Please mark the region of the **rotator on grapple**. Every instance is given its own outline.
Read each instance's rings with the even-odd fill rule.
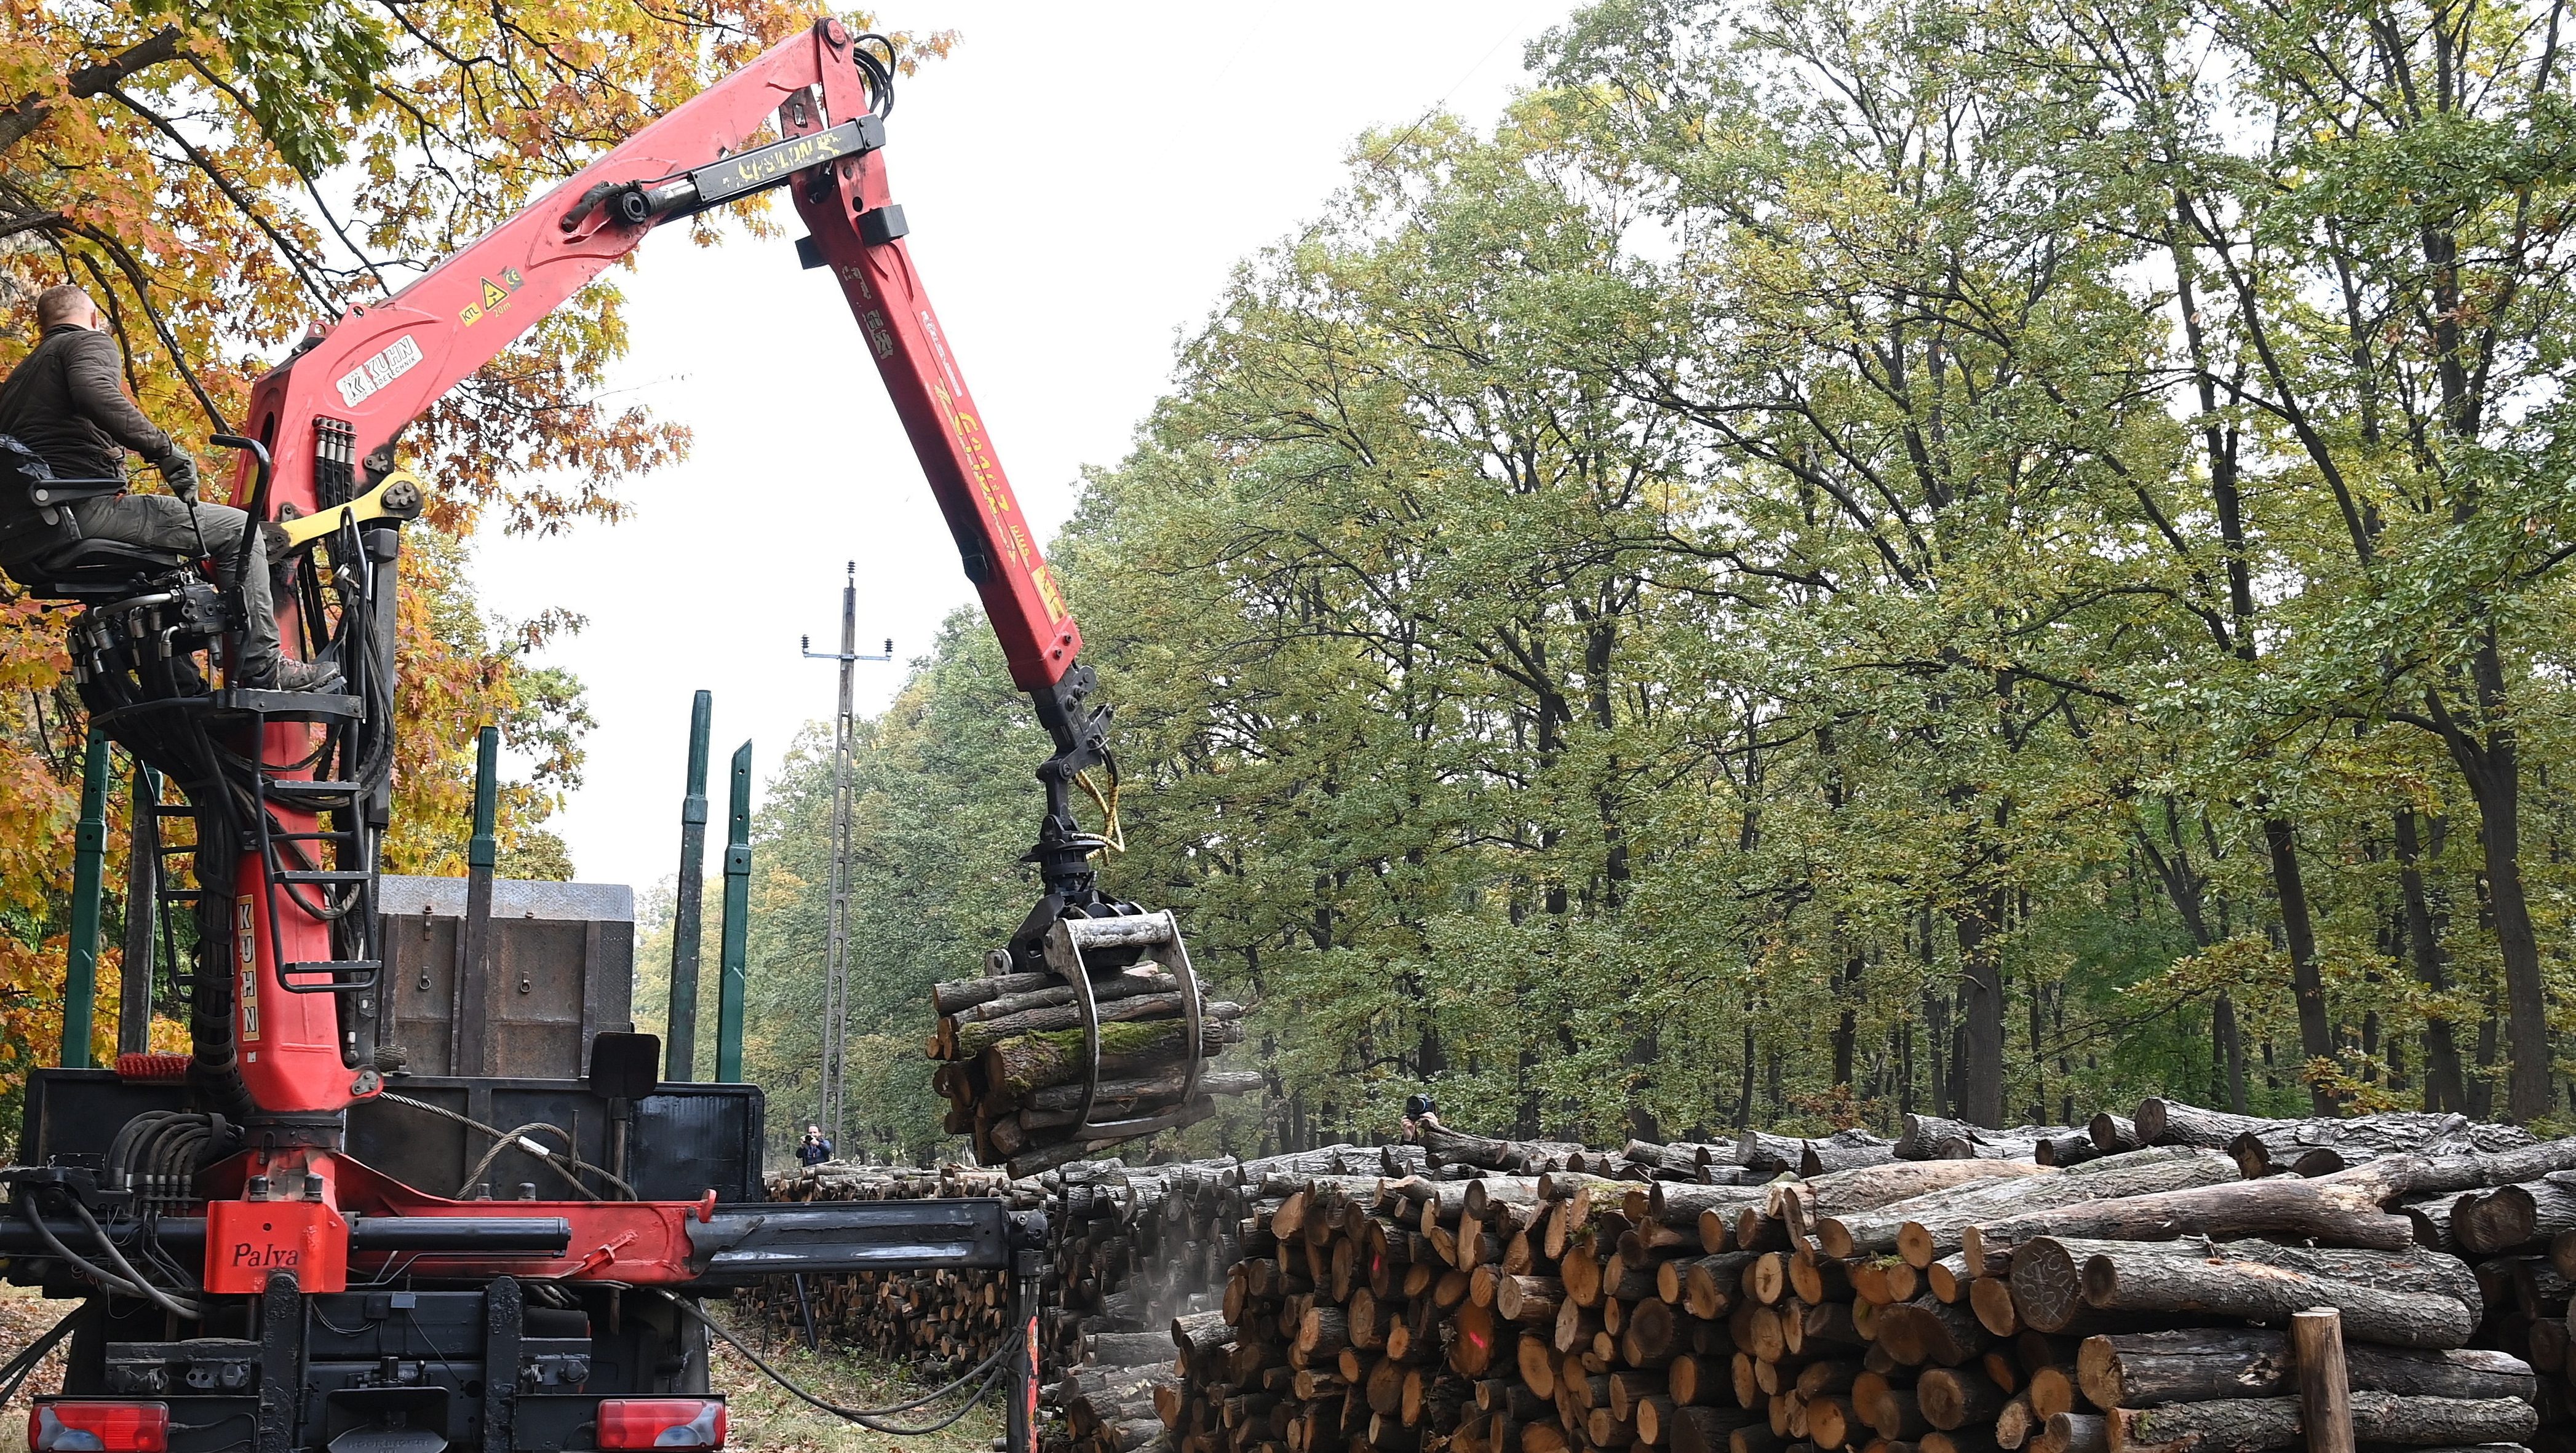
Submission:
[[[988,1267],[1012,1274],[1022,1334],[975,1375],[1012,1378],[1011,1446],[1033,1449],[1036,1249],[1043,1221],[983,1200],[783,1207],[758,1204],[758,1179],[644,1197],[707,1161],[688,1134],[758,1138],[758,1110],[665,1115],[671,1139],[548,1145],[389,1087],[377,1061],[386,958],[375,895],[394,753],[395,605],[403,524],[422,512],[424,486],[394,463],[397,439],[425,410],[662,224],[771,188],[784,188],[807,229],[799,257],[833,274],[852,310],[1011,664],[1053,740],[1035,863],[1044,895],[1004,950],[1023,964],[1107,973],[1150,953],[1177,964],[1195,1021],[1197,995],[1170,919],[1102,895],[1074,794],[1116,768],[1075,623],[1019,509],[912,264],[883,163],[893,48],[824,19],[647,127],[399,293],[320,326],[252,391],[231,493],[271,535],[281,635],[299,655],[339,665],[341,691],[266,691],[237,684],[240,559],[209,580],[202,561],[71,538],[26,583],[37,596],[81,606],[69,640],[94,726],[176,783],[194,822],[196,948],[189,1057],[130,1056],[118,1072],[40,1071],[0,1233],[10,1277],[88,1300],[67,1324],[74,1367],[65,1395],[40,1404],[35,1453],[207,1453],[249,1442],[254,1452],[415,1453],[721,1445],[721,1399],[709,1396],[699,1295],[751,1276],[913,1266]],[[414,1188],[350,1154],[352,1113],[524,1145],[572,1197],[461,1201]],[[603,1033],[589,1046],[588,1079],[555,1088],[575,1125],[631,1124],[645,1101],[681,1106],[707,1087],[656,1083],[649,1037]],[[25,477],[30,494],[110,485]],[[483,1081],[450,1081],[469,1107]],[[0,1390],[33,1364],[0,1364]]]

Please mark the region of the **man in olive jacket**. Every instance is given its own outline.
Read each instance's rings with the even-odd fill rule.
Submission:
[[[122,359],[91,298],[75,284],[48,288],[35,300],[41,342],[0,385],[0,433],[13,437],[44,459],[59,479],[121,478],[129,448],[155,464],[172,492],[169,496],[126,494],[80,500],[68,506],[81,536],[194,555],[202,544],[220,562],[230,563],[250,522],[246,510],[214,503],[192,505],[198,484],[195,458],[150,421],[122,391]],[[337,674],[331,667],[282,658],[263,539],[253,530],[246,577],[241,583],[248,626],[238,684],[302,691],[322,688]],[[21,489],[0,489],[0,567],[22,580],[42,570],[26,568],[62,542]]]

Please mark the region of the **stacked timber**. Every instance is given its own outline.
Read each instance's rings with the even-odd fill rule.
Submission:
[[[1222,1001],[1203,1002],[1199,1042],[1191,1044],[1182,987],[1166,969],[1149,962],[1094,976],[1088,980],[1098,1019],[1099,1064],[1085,1113],[1088,1067],[1083,1012],[1071,983],[1052,971],[1010,972],[1008,957],[996,951],[983,977],[939,983],[932,992],[939,1019],[927,1052],[939,1065],[932,1084],[951,1104],[943,1127],[950,1133],[971,1135],[978,1161],[1006,1164],[1012,1176],[1026,1176],[1087,1158],[1117,1143],[1196,1123],[1214,1112],[1216,1098],[1258,1090],[1264,1082],[1259,1072],[1201,1069],[1192,1087],[1190,1065],[1242,1040],[1243,1005]],[[1113,1122],[1126,1127],[1114,1134],[1085,1132]]]
[[[2303,1445],[2290,1314],[2327,1306],[2341,1315],[2354,1422],[2363,1448],[2576,1449],[2569,1413],[2568,1306],[2576,1284],[2576,1140],[2536,1146],[2521,1132],[2442,1117],[2375,1116],[2335,1122],[2225,1120],[2160,1100],[2092,1126],[1995,1129],[1917,1120],[1899,1140],[1753,1141],[1706,1155],[1633,1144],[1613,1153],[1445,1134],[1426,1138],[1428,1173],[1368,1177],[1317,1169],[1271,1175],[1244,1225],[1218,1323],[1180,1318],[1154,1401],[1175,1453],[1539,1453],[1668,1448],[1678,1453],[2251,1453]],[[1786,1167],[1764,1186],[1709,1184],[1710,1169],[1749,1171],[1748,1162]],[[1831,1148],[1861,1163],[1820,1170]]]
[[[1035,1179],[1057,1209],[1050,1226],[1051,1304],[1041,1313],[1042,1345],[1051,1374],[1048,1400],[1063,1418],[1062,1453],[1130,1453],[1166,1435],[1154,1399],[1159,1389],[1178,1385],[1174,1328],[1224,1332],[1220,1306],[1228,1271],[1247,1256],[1270,1249],[1261,1221],[1290,1191],[1317,1176],[1374,1178],[1383,1162],[1378,1148],[1344,1145],[1248,1162],[1229,1158],[1136,1168],[1114,1161],[1078,1162]]]
[[[942,1382],[963,1372],[990,1354],[1009,1333],[1010,1286],[999,1271],[875,1271],[820,1277],[773,1278],[735,1293],[736,1303],[762,1322],[772,1340],[803,1340],[810,1334],[817,1343],[860,1351]],[[936,1168],[889,1167],[834,1161],[767,1176],[766,1193],[772,1201],[876,1201],[999,1196],[1019,1210],[1042,1209],[1045,1196],[1033,1182],[1013,1182],[1000,1171],[950,1165]]]

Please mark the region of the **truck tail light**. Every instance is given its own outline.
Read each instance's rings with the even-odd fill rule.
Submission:
[[[27,1444],[32,1453],[167,1453],[169,1416],[165,1403],[52,1401],[38,1404],[29,1414]]]
[[[727,1431],[727,1405],[720,1399],[607,1399],[598,1404],[596,1443],[600,1449],[639,1450],[716,1450],[724,1447]]]

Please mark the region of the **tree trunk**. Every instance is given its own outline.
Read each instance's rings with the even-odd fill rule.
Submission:
[[[2141,1408],[2177,1403],[2296,1395],[2298,1370],[2285,1333],[2277,1330],[2208,1328],[2088,1337],[2078,1354],[2078,1381],[2086,1397],[2101,1408]],[[2503,1352],[2467,1349],[2417,1350],[2352,1343],[2346,1349],[2348,1375],[2356,1391],[2475,1400],[2534,1398],[2538,1382],[2528,1364]]]
[[[2470,667],[2480,706],[2489,723],[2482,740],[2451,712],[2437,690],[2428,692],[2429,712],[2480,809],[2480,837],[2489,906],[2506,985],[2507,1117],[2524,1124],[2548,1112],[2550,1100],[2550,1039],[2540,957],[2520,868],[2518,735],[2513,726],[2496,718],[2505,703],[2504,673],[2492,622]]]
[[[1962,1118],[1977,1124],[2000,1125],[2004,1120],[2004,1011],[1999,950],[1993,938],[2002,922],[2000,890],[1988,889],[1973,893],[1973,905],[1954,919],[1961,960],[1964,1023],[1959,1062],[1951,1066],[1952,1106]]]
[[[2216,1048],[2224,1064],[2229,1108],[2234,1113],[2244,1114],[2247,1104],[2244,1046],[2232,996],[2222,990],[2214,997],[2212,1026]]]
[[[2335,1049],[2315,943],[2313,923],[2305,889],[2293,824],[2285,817],[2267,816],[2263,825],[2291,968],[2304,1059],[2332,1059]],[[2312,1107],[2319,1116],[2333,1113],[2336,1099],[2323,1085],[2310,1085]]]
[[[2395,814],[2395,847],[2401,867],[2400,880],[2409,952],[2419,979],[2432,995],[2447,995],[2451,988],[2440,933],[2423,880],[2416,812],[2405,806]],[[2424,1109],[2466,1113],[2468,1100],[2461,1059],[2452,1023],[2437,1013],[2427,1017],[2423,1038],[2425,1057]]]

